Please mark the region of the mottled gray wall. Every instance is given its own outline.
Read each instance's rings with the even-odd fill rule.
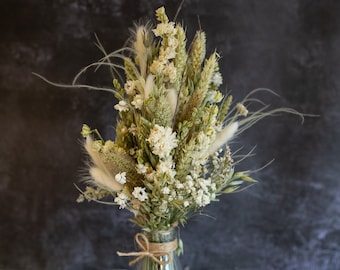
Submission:
[[[195,216],[181,232],[185,245],[183,264],[194,270],[215,269],[261,270],[265,269],[310,270],[340,270],[340,174],[338,153],[340,149],[340,76],[340,1],[290,0],[283,1],[217,0],[202,1],[186,0],[179,17],[188,27],[190,37],[199,26],[197,16],[208,37],[208,50],[218,49],[222,56],[221,64],[225,85],[236,97],[241,98],[254,88],[265,87],[275,90],[282,98],[268,97],[266,102],[292,107],[302,112],[320,114],[319,118],[307,118],[302,126],[297,117],[286,115],[265,120],[237,140],[249,150],[256,145],[256,156],[246,161],[244,165],[256,170],[275,157],[275,162],[257,174],[260,183],[242,193],[224,196],[205,210],[208,216]],[[47,0],[0,0],[0,118],[1,130],[0,153],[0,269],[71,270],[125,268],[129,259],[116,257],[116,250],[133,250],[133,235],[138,229],[128,222],[129,214],[112,207],[91,203],[79,204],[75,202],[78,192],[72,183],[77,183],[83,162],[79,132],[83,122],[99,128],[105,137],[111,136],[115,120],[113,109],[115,101],[109,94],[76,90],[65,90],[49,86],[30,74],[33,70],[55,81],[68,83],[80,68],[102,56],[93,44],[95,32],[107,50],[114,50],[122,46],[134,21],[153,16],[153,11],[165,1],[103,0]],[[108,84],[107,77],[100,73],[87,77],[90,82]],[[172,18],[180,1],[166,1],[167,12]]]

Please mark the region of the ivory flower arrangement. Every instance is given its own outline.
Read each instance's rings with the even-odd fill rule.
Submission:
[[[112,91],[118,102],[113,108],[118,111],[119,117],[116,125],[114,141],[103,139],[97,131],[84,124],[82,131],[85,141],[85,148],[91,159],[92,163],[89,169],[90,179],[86,188],[77,201],[90,200],[99,201],[110,196],[120,209],[127,209],[135,215],[132,221],[146,231],[165,230],[176,224],[185,222],[189,214],[196,211],[216,200],[219,195],[236,191],[246,182],[256,182],[247,171],[235,172],[234,163],[228,143],[232,138],[265,116],[281,111],[296,112],[289,109],[277,109],[266,113],[266,106],[255,112],[248,112],[244,104],[251,99],[247,99],[233,107],[232,96],[223,96],[219,89],[222,83],[222,77],[218,66],[219,55],[214,51],[206,60],[206,34],[198,30],[191,44],[187,46],[186,34],[181,24],[169,21],[163,6],[156,10],[158,25],[154,28],[149,25],[138,26],[130,40],[130,46],[104,56],[101,60],[85,68],[75,77],[74,86],[79,76],[91,66],[109,66],[117,77],[113,79],[113,88],[101,90]],[[122,69],[126,78],[120,82],[118,69]],[[122,60],[121,66],[113,60]]]
[[[191,43],[187,44],[186,34],[182,25],[169,20],[163,7],[156,10],[157,24],[154,28],[151,24],[137,26],[130,39],[127,47],[107,54],[100,44],[97,44],[104,54],[103,58],[80,71],[75,78],[72,86],[112,92],[117,101],[114,107],[119,116],[116,123],[114,140],[105,140],[95,128],[84,125],[81,132],[84,138],[84,146],[90,158],[89,172],[87,184],[77,201],[110,201],[121,209],[125,209],[133,213],[132,221],[145,232],[169,230],[178,224],[184,224],[191,214],[199,211],[212,202],[217,201],[220,194],[235,192],[248,183],[256,182],[250,175],[250,171],[236,171],[232,153],[228,145],[230,140],[264,117],[281,112],[299,114],[293,109],[281,108],[268,111],[268,106],[264,105],[256,111],[248,111],[247,105],[252,102],[263,104],[249,94],[243,101],[234,104],[231,95],[224,95],[219,89],[222,84],[222,76],[219,70],[219,56],[216,51],[206,57],[206,34],[202,31],[197,31]],[[78,78],[91,67],[107,67],[113,72],[113,87],[96,87],[78,84]]]
[[[144,230],[165,230],[178,223],[184,223],[191,212],[196,211],[216,200],[218,195],[235,191],[245,182],[255,182],[246,172],[235,172],[231,153],[227,142],[240,131],[238,118],[247,116],[247,109],[240,103],[231,110],[232,96],[224,97],[218,89],[222,82],[218,64],[218,55],[215,51],[206,60],[206,37],[204,32],[198,30],[187,52],[186,35],[182,25],[169,21],[164,8],[159,8],[156,12],[158,23],[154,30],[149,25],[137,27],[130,41],[131,46],[121,51],[106,55],[97,65],[107,65],[116,71],[117,65],[112,63],[112,59],[123,60],[123,66],[117,66],[125,72],[125,81],[121,82],[114,78],[112,91],[118,100],[114,108],[120,113],[115,132],[115,141],[105,140],[96,131],[84,124],[82,134],[85,138],[85,148],[92,161],[89,171],[91,179],[78,200],[100,200],[111,196],[120,209],[127,209],[135,215],[132,220]]]

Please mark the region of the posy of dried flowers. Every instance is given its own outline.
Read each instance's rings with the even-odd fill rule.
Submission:
[[[256,111],[248,111],[246,104],[257,100],[252,97],[253,91],[241,102],[234,104],[231,95],[224,95],[218,90],[222,84],[222,76],[219,70],[219,56],[216,51],[206,58],[206,34],[202,31],[197,31],[191,44],[187,46],[186,32],[181,24],[169,20],[163,7],[156,10],[157,25],[154,29],[150,24],[137,26],[133,33],[128,46],[114,52],[107,54],[99,42],[98,45],[105,57],[81,70],[76,76],[71,87],[108,91],[114,94],[118,102],[114,107],[119,115],[115,130],[115,140],[104,140],[97,131],[84,124],[81,134],[85,139],[84,145],[91,161],[86,189],[79,196],[78,201],[101,201],[108,198],[121,209],[127,209],[133,213],[132,221],[138,225],[145,231],[166,230],[179,223],[183,225],[191,213],[199,211],[212,202],[217,200],[219,195],[237,191],[246,184],[256,182],[250,175],[251,171],[236,171],[232,153],[228,145],[230,140],[264,117],[281,112],[291,113],[301,115],[297,111],[287,108],[268,110],[268,106],[264,105]],[[109,67],[113,75],[113,88],[78,84],[79,77],[92,67],[98,68],[104,66]],[[125,78],[120,75],[122,70]]]

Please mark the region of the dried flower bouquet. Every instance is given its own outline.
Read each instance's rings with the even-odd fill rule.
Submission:
[[[98,46],[105,55],[101,60],[86,67],[77,74],[71,87],[108,91],[113,93],[118,102],[114,107],[118,112],[119,116],[116,126],[114,141],[103,139],[97,130],[84,125],[82,131],[85,141],[84,146],[91,160],[86,188],[79,197],[78,201],[101,201],[111,197],[114,204],[133,213],[132,221],[137,224],[145,231],[167,230],[178,224],[184,224],[188,217],[217,199],[219,195],[236,191],[246,183],[256,182],[250,175],[250,171],[235,171],[235,164],[228,144],[231,139],[264,117],[281,112],[300,114],[290,108],[281,108],[268,111],[268,106],[264,105],[255,112],[247,111],[246,105],[252,102],[261,103],[250,94],[241,102],[234,104],[231,95],[224,96],[218,89],[222,84],[222,76],[219,70],[219,55],[215,51],[206,59],[206,34],[202,31],[197,31],[191,44],[187,46],[186,33],[181,24],[169,20],[163,7],[156,10],[157,25],[153,29],[151,24],[137,26],[129,41],[129,46],[108,54],[98,41]],[[79,79],[89,68],[109,67],[113,75],[113,88],[95,87],[78,83]],[[122,70],[125,78],[121,77]]]

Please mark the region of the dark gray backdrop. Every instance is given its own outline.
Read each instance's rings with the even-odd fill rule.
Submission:
[[[197,16],[208,38],[208,52],[216,48],[222,55],[221,64],[225,85],[237,98],[241,98],[254,88],[265,87],[275,90],[282,98],[266,98],[267,103],[292,107],[302,112],[320,114],[319,118],[307,118],[302,126],[298,117],[286,115],[265,120],[238,138],[247,151],[256,145],[256,156],[243,164],[255,170],[274,158],[275,162],[256,175],[260,183],[242,193],[221,197],[221,202],[213,204],[206,209],[207,216],[195,216],[181,232],[185,245],[183,264],[192,270],[215,269],[261,270],[265,269],[332,270],[340,269],[340,196],[339,185],[340,116],[339,112],[340,62],[340,1],[296,0],[276,1],[218,0],[202,1],[186,0],[178,19],[184,21],[190,37],[199,26]],[[78,194],[73,184],[78,182],[83,160],[79,133],[82,123],[97,127],[106,138],[111,137],[115,119],[113,107],[115,101],[110,94],[75,90],[64,90],[49,86],[30,74],[35,71],[55,81],[68,83],[80,68],[102,56],[93,44],[96,32],[107,51],[121,48],[128,35],[128,29],[138,20],[153,16],[155,9],[165,4],[170,17],[174,16],[180,1],[81,0],[28,0],[24,1],[2,0],[0,4],[0,118],[1,130],[0,153],[0,270],[112,269],[125,267],[129,259],[116,257],[115,251],[134,249],[133,236],[138,229],[128,222],[129,214],[116,208],[93,203],[77,204],[75,200]],[[107,78],[99,73],[88,78],[89,82],[108,84]]]

